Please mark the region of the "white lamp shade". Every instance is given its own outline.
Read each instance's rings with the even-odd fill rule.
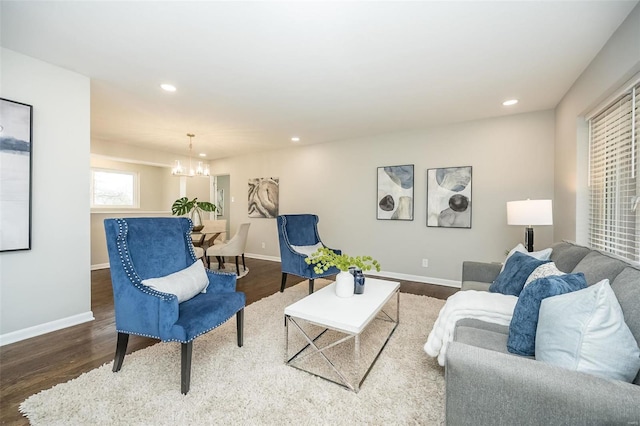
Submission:
[[[521,225],[525,226],[538,225],[553,225],[552,204],[552,200],[523,200],[521,201],[513,201],[507,202],[507,220],[509,225]]]

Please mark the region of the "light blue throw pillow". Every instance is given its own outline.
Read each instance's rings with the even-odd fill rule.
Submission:
[[[571,292],[586,288],[587,284],[583,273],[577,273],[554,276],[550,276],[538,279],[532,282],[524,288],[517,301],[509,328],[509,334],[507,342],[507,350],[512,353],[525,356],[533,356],[535,352],[536,331],[539,315],[539,311],[542,300],[549,297]]]
[[[525,283],[530,274],[538,267],[543,264],[551,262],[550,260],[539,260],[526,254],[520,252],[516,252],[510,256],[505,264],[504,270],[499,274],[489,288],[489,292],[500,293],[507,295],[519,296],[523,289]]]
[[[602,377],[632,382],[640,369],[640,349],[624,319],[622,310],[615,294],[606,279],[586,289],[546,299],[541,303],[535,348],[536,358],[541,361],[553,365]]]

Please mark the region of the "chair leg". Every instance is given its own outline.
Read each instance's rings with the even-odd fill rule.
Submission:
[[[238,256],[235,256],[235,261],[237,273],[238,277],[240,275],[238,259]]]
[[[286,285],[287,273],[284,273],[283,271],[282,276],[281,283],[281,287],[280,292],[284,292],[285,287]]]
[[[113,367],[112,372],[118,372],[121,368],[126,353],[127,343],[128,345],[129,334],[125,333],[118,332],[116,354],[115,352]]]
[[[244,314],[244,308],[242,308],[242,309],[238,311],[236,315],[237,329],[237,334],[238,346],[241,347],[243,346],[243,336]]]
[[[219,268],[217,269],[221,269],[224,268],[224,258],[221,256],[216,256],[219,263]]]
[[[309,294],[312,294],[314,291],[314,279],[309,279]]]
[[[244,271],[246,271],[246,266],[244,252],[242,255],[242,260]]]
[[[192,351],[193,341],[189,341],[191,342],[181,344],[181,393],[185,395],[189,392],[190,386],[191,365],[192,355]]]

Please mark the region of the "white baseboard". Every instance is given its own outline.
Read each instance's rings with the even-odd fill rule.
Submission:
[[[410,281],[428,284],[435,284],[450,287],[461,288],[461,283],[460,281],[414,275],[394,272],[384,271],[378,272],[367,271],[366,275]],[[274,256],[268,256],[260,254],[250,253],[245,253],[245,257],[250,258],[269,261],[277,262],[281,261],[280,257]],[[91,270],[104,269],[109,268],[109,263],[103,264],[91,265]]]
[[[279,262],[281,261],[280,257],[272,256],[268,256],[259,254],[249,253],[245,253],[245,257],[269,261]]]
[[[413,275],[393,272],[382,271],[378,272],[374,271],[367,271],[366,275],[376,276],[380,277],[397,279],[401,280],[410,281],[428,284],[435,284],[450,287],[461,288],[461,282],[459,281],[437,278]]]
[[[91,321],[95,319],[91,310],[87,312],[60,319],[8,333],[0,335],[0,346],[6,345],[27,339],[58,330],[80,324]]]
[[[107,269],[111,266],[110,265],[109,263],[101,263],[103,264],[99,264],[91,265],[90,270],[94,270]]]
[[[367,271],[366,275],[410,281],[428,284],[434,284],[457,288],[461,288],[461,282],[459,281],[437,278],[421,276],[385,271],[378,272],[374,271]],[[270,261],[279,262],[281,261],[280,257],[260,255],[261,254],[246,253],[245,256],[251,258]]]

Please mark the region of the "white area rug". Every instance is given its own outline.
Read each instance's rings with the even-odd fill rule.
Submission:
[[[160,343],[126,356],[120,373],[113,373],[111,362],[82,375],[78,378],[33,395],[21,404],[20,410],[35,425],[165,425],[244,424],[248,425],[353,424],[412,424],[431,425],[444,423],[444,373],[433,358],[427,357],[422,348],[444,301],[432,298],[400,293],[400,324],[357,394],[324,380],[284,364],[284,307],[304,297],[308,290],[307,281],[245,307],[244,347],[237,347],[235,318],[194,341],[190,392],[184,397],[180,392],[180,343]],[[327,284],[326,280],[316,280],[317,289]]]

